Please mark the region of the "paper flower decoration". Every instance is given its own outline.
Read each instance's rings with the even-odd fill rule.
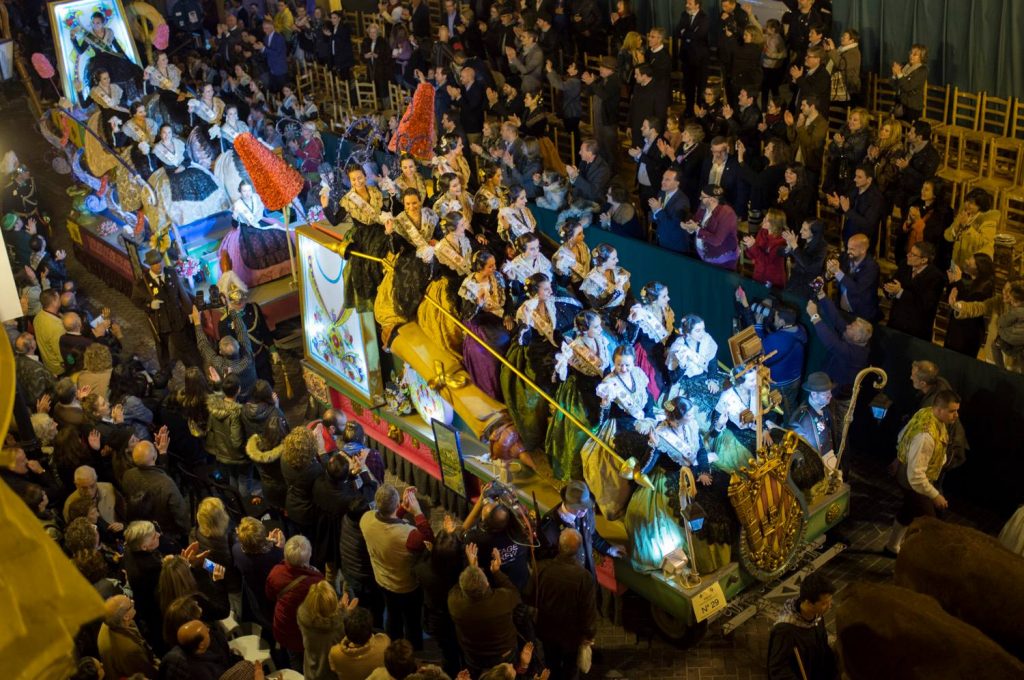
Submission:
[[[55,74],[55,71],[52,65],[45,55],[37,52],[31,55],[31,62],[35,70],[41,79],[46,79],[52,78]]]
[[[169,43],[169,37],[170,37],[168,24],[164,23],[157,26],[155,32],[153,39],[153,46],[159,50],[165,50]]]
[[[253,187],[268,209],[275,211],[281,210],[299,195],[304,185],[303,177],[280,157],[267,148],[250,133],[242,133],[235,138],[234,148],[253,182]]]

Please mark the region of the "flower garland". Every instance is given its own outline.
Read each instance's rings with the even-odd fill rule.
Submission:
[[[175,270],[180,277],[190,279],[199,274],[201,266],[199,260],[192,256],[186,256],[185,258],[180,260],[175,263]]]

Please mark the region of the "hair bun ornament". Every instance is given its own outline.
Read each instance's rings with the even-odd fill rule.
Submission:
[[[40,78],[47,79],[54,77],[55,71],[53,66],[45,55],[37,52],[31,55],[31,62],[35,71],[36,71]]]
[[[169,27],[166,23],[164,23],[157,26],[155,32],[153,39],[153,46],[158,50],[164,50],[168,47],[170,34]]]
[[[265,206],[272,211],[282,210],[298,196],[304,185],[303,177],[291,166],[256,139],[252,134],[247,132],[238,135],[234,142],[235,150],[252,181],[253,187],[262,200]]]

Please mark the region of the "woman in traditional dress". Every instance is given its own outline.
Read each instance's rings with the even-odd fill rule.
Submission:
[[[186,149],[184,142],[178,138],[174,136],[172,127],[168,124],[164,124],[159,130],[158,138],[152,146],[151,151],[155,166],[167,169],[168,173],[183,171],[187,166],[185,153]]]
[[[495,256],[489,252],[482,250],[474,254],[472,260],[472,272],[464,280],[459,291],[461,302],[461,315],[465,326],[498,353],[505,353],[510,341],[509,331],[514,327],[514,321],[507,308],[508,301],[503,277],[497,270]],[[475,385],[492,397],[500,401],[499,362],[473,339],[467,335],[463,347],[463,362]]]
[[[461,137],[454,135],[445,135],[441,138],[435,151],[436,155],[431,162],[433,166],[433,176],[436,180],[446,173],[454,173],[459,177],[464,187],[469,185],[470,175],[469,165],[463,154],[463,145]]]
[[[514,243],[522,235],[535,232],[537,224],[536,219],[527,205],[528,197],[525,189],[520,186],[512,186],[509,191],[509,205],[499,210],[498,217],[498,227],[499,235],[510,243]]]
[[[381,216],[384,200],[383,194],[378,188],[368,185],[365,171],[358,164],[350,164],[346,170],[351,188],[340,200],[340,206],[351,219],[353,225],[348,237],[354,250],[376,257],[386,257],[389,249],[388,238],[381,223]],[[384,271],[378,263],[354,256],[349,261],[346,271],[348,282],[346,289],[352,291],[353,298],[347,301],[347,305],[361,309],[369,308],[384,276]]]
[[[601,318],[595,311],[585,310],[577,313],[574,322],[575,336],[569,341],[563,340],[560,350],[555,356],[554,379],[560,383],[555,394],[556,401],[577,420],[590,429],[598,423],[601,412],[600,400],[596,393],[597,386],[612,363],[612,347],[603,329]],[[580,451],[589,438],[557,411],[552,414],[545,440],[545,449],[551,457],[551,465],[556,478],[566,481],[583,478]]]
[[[559,226],[559,232],[561,239],[561,244],[552,259],[552,265],[558,285],[567,290],[576,291],[591,269],[591,253],[585,242],[585,232],[583,226],[578,220],[568,219]]]
[[[123,91],[121,87],[111,81],[109,72],[104,69],[97,69],[94,73],[93,85],[90,90],[89,97],[99,107],[100,115],[100,130],[109,142],[114,142],[113,128],[122,123],[132,114],[123,100]]]
[[[637,364],[649,378],[648,389],[656,403],[666,388],[667,382],[664,370],[666,365],[666,347],[673,332],[675,316],[671,307],[668,288],[662,282],[652,281],[644,285],[641,291],[639,303],[632,306],[626,321],[626,341],[634,346]]]
[[[426,198],[430,195],[428,191],[430,187],[418,170],[416,162],[413,156],[403,153],[399,161],[399,175],[392,180],[388,175],[386,166],[382,166],[382,179],[380,184],[381,188],[391,200],[391,212],[398,212],[403,209],[402,194],[406,189],[413,189],[422,197]]]
[[[224,119],[222,124],[211,129],[211,134],[216,138],[221,140],[221,152],[233,148],[234,141],[237,136],[244,133],[252,133],[247,123],[241,120],[238,107],[234,105],[228,105],[225,111]]]
[[[149,153],[158,133],[158,127],[155,121],[147,116],[146,106],[142,102],[138,102],[132,106],[132,117],[122,124],[117,118],[112,119],[115,123],[112,130],[114,146],[118,148],[132,147],[130,152],[133,164],[143,177],[147,178],[155,169],[149,158]]]
[[[624,426],[630,429],[636,429],[638,424],[650,418],[652,411],[652,404],[647,391],[647,378],[643,371],[635,365],[635,353],[629,345],[620,345],[614,350],[612,370],[596,388],[596,394],[601,400],[601,409],[607,413],[607,417],[619,422],[620,427]]]
[[[460,177],[454,173],[446,173],[437,178],[437,190],[432,208],[439,214],[446,215],[452,212],[459,212],[465,219],[468,227],[473,217],[473,196],[466,189]]]
[[[517,325],[507,357],[509,363],[522,373],[538,387],[551,395],[556,385],[553,380],[556,350],[561,346],[564,333],[572,326],[575,314],[580,310],[580,304],[575,299],[555,296],[549,275],[536,273],[528,277],[525,287],[528,299],[519,306],[516,315]],[[539,394],[528,386],[506,367],[500,368],[500,379],[505,403],[526,449],[533,452],[542,451],[548,424],[549,405]]]
[[[592,268],[580,285],[579,290],[586,303],[601,314],[608,329],[614,332],[616,328],[616,323],[626,301],[630,285],[630,273],[618,265],[618,254],[614,247],[606,243],[601,243],[591,251]]]
[[[717,465],[724,470],[731,471],[746,463],[756,450],[758,401],[756,369],[750,369],[732,381],[731,385],[722,391],[714,410],[712,426],[717,434],[712,446],[718,458]]]
[[[224,102],[214,94],[214,86],[208,83],[203,86],[200,97],[189,100],[187,107],[191,119],[194,123],[202,125],[208,134],[211,128],[220,125],[226,108]]]
[[[551,261],[540,252],[540,242],[538,236],[534,233],[525,233],[517,238],[515,244],[518,255],[501,266],[501,270],[504,275],[509,287],[509,292],[513,299],[514,306],[520,304],[526,296],[526,282],[533,275],[539,273],[545,274],[549,280],[553,277]]]
[[[390,309],[400,320],[410,320],[416,317],[420,303],[432,277],[431,266],[434,260],[433,247],[437,240],[438,217],[432,210],[423,206],[421,197],[413,188],[403,191],[404,212],[390,219],[385,218],[385,233],[390,236],[388,259],[394,262],[394,277],[390,282],[385,275],[376,297],[374,305],[375,315],[382,304]],[[384,336],[389,337],[397,323],[392,323]]]
[[[177,66],[171,64],[165,52],[157,52],[155,64],[148,66],[144,71],[145,81],[144,85],[156,94],[159,102],[156,107],[159,112],[158,116],[162,123],[169,123],[180,126],[182,132],[186,119],[187,108],[183,103],[179,102],[181,82],[181,73]]]
[[[235,271],[248,286],[255,282],[257,273],[283,265],[278,275],[282,275],[290,269],[287,233],[278,221],[268,216],[263,202],[259,195],[255,193],[250,182],[244,180],[238,186],[239,197],[232,206],[233,225],[237,228],[238,258],[233,257],[232,261],[236,263]],[[236,267],[239,260],[244,267]]]
[[[660,570],[665,555],[685,544],[685,534],[680,525],[680,476],[682,468],[688,468],[698,482],[698,488],[711,485],[710,469],[693,402],[683,397],[673,397],[664,403],[665,420],[658,424],[650,436],[650,452],[641,469],[651,481],[651,487],[639,486],[631,496],[624,521],[631,548],[629,552],[631,564],[636,571],[645,572]]]
[[[124,48],[119,44],[112,30],[106,26],[107,16],[103,11],[96,11],[91,16],[91,28],[86,29],[80,25],[75,26],[71,33],[72,46],[79,55],[79,68],[75,76],[76,83],[96,83],[98,71],[106,71],[112,84],[116,85],[124,94],[127,100],[135,100],[141,96],[142,71],[139,66],[132,62]],[[81,92],[83,88],[75,87]]]
[[[502,171],[500,166],[494,165],[486,165],[482,172],[483,180],[474,197],[474,213],[473,224],[475,232],[479,237],[483,237],[487,242],[486,246],[495,247],[498,236],[498,219],[499,211],[508,205],[508,192],[502,184]]]
[[[293,159],[293,163],[298,170],[306,179],[307,186],[317,186],[320,180],[319,169],[324,160],[324,145],[314,123],[306,122],[301,125],[299,140],[294,139],[288,142],[288,149]]]
[[[281,98],[276,111],[278,118],[286,118],[297,119],[298,99],[289,85],[283,86],[280,94]]]
[[[151,147],[151,158],[155,169],[148,182],[160,193],[163,182],[162,174],[166,176],[167,183],[164,206],[173,222],[180,225],[187,224],[231,207],[226,195],[218,180],[202,163],[196,162],[186,151],[186,144],[175,137],[171,125],[165,124],[160,129],[159,138]],[[196,153],[194,145],[191,152]]]
[[[426,289],[425,297],[429,300],[418,305],[417,321],[428,337],[433,338],[454,355],[461,357],[463,350],[464,332],[450,317],[459,317],[459,289],[463,279],[472,272],[472,253],[470,239],[465,235],[468,222],[458,211],[446,214],[440,221],[441,230],[445,235],[434,244],[434,261],[431,271],[432,279]],[[441,309],[431,303],[437,303]]]
[[[719,391],[718,371],[716,361],[718,345],[706,330],[705,324],[702,318],[693,314],[687,314],[681,321],[678,330],[679,335],[669,346],[665,361],[674,391],[688,398],[696,404],[698,411],[704,414],[710,413],[716,402],[716,395]]]

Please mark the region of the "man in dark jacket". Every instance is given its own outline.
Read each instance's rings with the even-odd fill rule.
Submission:
[[[671,165],[662,174],[660,195],[648,200],[657,241],[662,248],[684,254],[691,254],[693,250],[693,237],[681,227],[682,221],[690,216],[690,202],[680,185],[682,169],[676,165]]]
[[[902,331],[926,341],[931,342],[934,321],[937,309],[946,281],[946,276],[932,264],[935,252],[932,244],[923,241],[913,245],[907,255],[906,264],[899,268],[895,277],[883,285],[883,289],[892,302],[888,324],[890,328]]]
[[[816,334],[827,350],[827,357],[824,370],[836,386],[832,394],[837,401],[836,412],[845,413],[845,404],[841,403],[850,399],[853,383],[857,373],[868,365],[870,340],[873,333],[873,326],[864,319],[857,318],[848,323],[842,318],[832,302],[819,293],[818,301],[808,301],[806,308]]]
[[[730,143],[727,137],[715,137],[711,140],[710,149],[711,153],[705,157],[701,170],[701,187],[709,185],[720,186],[724,191],[724,202],[731,206],[741,219],[745,219],[747,211],[749,188],[744,180],[739,161],[734,154],[730,153]]]
[[[158,439],[157,446],[147,440],[137,443],[131,452],[135,466],[124,473],[122,490],[129,507],[129,519],[143,519],[135,514],[143,515],[161,525],[165,545],[179,548],[184,546],[191,525],[187,504],[177,486],[164,469],[157,465],[158,456],[167,452],[169,438],[166,434]]]
[[[885,208],[885,199],[880,189],[874,185],[874,171],[872,165],[861,165],[854,171],[854,188],[848,196],[840,196],[833,194],[828,198],[829,204],[839,209],[844,216],[843,229],[843,240],[848,240],[855,234],[866,235],[872,245],[878,241],[881,223],[884,218]]]
[[[180,625],[177,634],[177,645],[166,654],[161,663],[160,676],[161,680],[218,680],[239,660],[232,653],[223,634],[199,620],[193,620]]]
[[[809,49],[804,59],[804,66],[793,65],[790,70],[790,74],[793,84],[794,97],[791,106],[792,112],[800,111],[800,104],[807,97],[814,96],[820,112],[828,112],[831,96],[831,76],[823,64],[824,52],[821,47]]]
[[[351,76],[351,70],[355,64],[351,28],[346,24],[342,11],[331,11],[330,20],[330,25],[324,27],[323,31],[329,42],[330,65],[338,72],[342,80],[349,80]]]
[[[909,153],[907,157],[896,159],[895,164],[899,171],[896,180],[886,192],[887,198],[905,213],[911,202],[919,198],[922,185],[937,172],[941,163],[940,155],[931,142],[931,125],[925,121],[916,121],[906,134],[906,140]]]
[[[250,492],[251,462],[244,450],[246,441],[243,435],[242,416],[242,405],[238,402],[239,392],[239,380],[237,374],[228,373],[220,383],[221,391],[207,396],[207,407],[209,414],[205,443],[207,451],[215,456],[221,473],[227,478],[230,487],[237,489],[244,499]]]
[[[681,16],[676,31],[680,47],[675,51],[682,56],[683,88],[686,108],[683,113],[684,118],[692,117],[694,104],[697,100],[698,93],[702,92],[707,83],[710,54],[709,36],[710,22],[708,15],[702,10],[700,0],[685,0],[685,11]]]
[[[768,676],[770,680],[832,680],[838,676],[835,655],[829,644],[827,631],[824,624],[824,616],[831,607],[835,587],[819,574],[815,573],[806,577],[801,584],[799,595],[785,604],[779,617],[770,632],[768,662]]]
[[[447,86],[447,91],[459,108],[458,123],[471,143],[477,143],[481,142],[484,118],[484,110],[486,105],[485,84],[477,79],[477,74],[474,68],[466,66],[461,69],[459,76],[461,87]]]
[[[664,120],[669,104],[669,98],[664,90],[658,88],[653,78],[652,67],[648,64],[641,64],[635,68],[635,84],[629,104],[628,121],[631,134],[631,142],[634,147],[641,146],[644,140],[641,128],[644,121],[652,118],[660,121]]]
[[[621,93],[620,81],[616,71],[618,62],[612,57],[601,57],[598,77],[586,70],[581,77],[585,86],[584,93],[596,97],[596,101],[592,105],[594,116],[594,127],[599,146],[599,152],[610,167],[614,166],[617,154],[618,138],[619,108]]]
[[[649,209],[649,199],[656,197],[661,187],[662,176],[669,166],[669,159],[664,156],[658,148],[660,133],[663,128],[660,119],[649,117],[643,120],[640,129],[640,141],[628,152],[630,156],[637,164],[637,182],[639,202],[639,207],[646,213]]]
[[[545,664],[552,672],[552,677],[564,680],[575,680],[578,676],[577,656],[581,645],[592,644],[596,633],[596,586],[594,580],[578,561],[578,554],[584,538],[574,529],[565,529],[558,537],[558,557],[540,563],[526,594],[526,601],[537,605],[537,635],[543,643]]]
[[[596,581],[596,568],[593,555],[595,550],[606,556],[619,557],[625,554],[622,548],[609,543],[596,532],[592,497],[586,483],[581,481],[572,481],[561,490],[562,503],[548,511],[538,524],[537,533],[541,545],[537,552],[537,557],[541,559],[558,556],[559,535],[567,529],[574,529],[583,537],[576,555],[578,559]]]
[[[870,242],[865,234],[855,234],[848,239],[846,251],[839,260],[829,260],[826,264],[826,269],[837,281],[840,293],[840,309],[872,322],[876,321],[878,316],[878,292],[880,272],[879,266],[870,253]]]
[[[193,302],[173,268],[164,268],[162,255],[154,248],[145,253],[145,262],[148,268],[142,277],[141,295],[148,309],[149,319],[157,339],[158,360],[161,366],[170,365],[170,360],[180,360],[188,366],[200,366],[200,358],[189,327],[188,315],[193,306]]]
[[[597,141],[591,139],[586,139],[581,143],[579,154],[581,162],[579,166],[567,166],[566,170],[569,180],[573,187],[573,198],[586,200],[600,204],[604,204],[607,189],[612,177],[612,169],[603,157],[598,155]]]
[[[517,633],[513,619],[513,612],[520,603],[520,593],[501,570],[501,557],[497,549],[493,549],[490,559],[489,568],[493,585],[477,563],[477,545],[471,543],[465,548],[469,564],[460,575],[458,585],[452,588],[448,598],[448,607],[467,666],[474,677],[498,664],[513,663],[517,647]]]

